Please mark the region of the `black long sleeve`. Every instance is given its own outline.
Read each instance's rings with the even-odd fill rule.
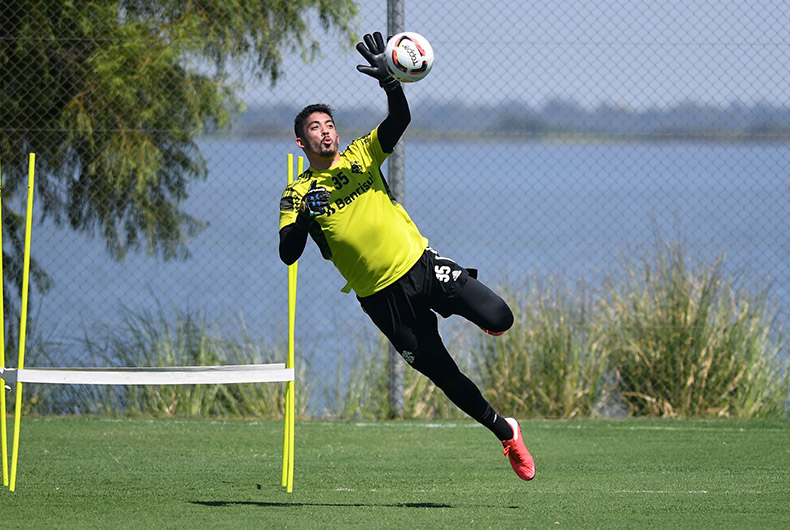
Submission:
[[[387,91],[388,105],[388,115],[379,126],[378,135],[382,150],[386,153],[392,153],[397,143],[400,139],[409,124],[411,119],[409,106],[402,86],[398,83],[393,89]]]
[[[280,258],[286,265],[290,265],[296,261],[302,254],[306,245],[308,233],[309,220],[302,220],[301,216],[297,216],[297,222],[284,226],[279,232],[280,239],[279,246],[279,252]]]

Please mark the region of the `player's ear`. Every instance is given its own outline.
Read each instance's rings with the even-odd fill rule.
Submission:
[[[299,148],[304,149],[305,145],[303,140],[300,137],[296,137],[296,144]]]

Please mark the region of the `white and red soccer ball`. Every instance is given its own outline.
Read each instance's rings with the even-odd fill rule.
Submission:
[[[434,53],[428,40],[423,36],[414,32],[401,32],[388,40],[385,51],[387,66],[392,76],[402,82],[414,82],[423,79],[431,70],[434,60]]]

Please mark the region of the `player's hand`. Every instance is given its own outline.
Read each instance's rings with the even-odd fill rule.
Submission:
[[[369,65],[358,65],[357,70],[374,78],[379,80],[380,84],[392,79],[386,65],[385,54],[386,44],[380,32],[375,32],[371,35],[366,33],[363,38],[364,42],[357,43],[356,47],[360,54],[368,61]]]
[[[325,213],[329,207],[330,195],[326,188],[322,186],[317,186],[317,181],[313,180],[309,189],[302,199],[303,206],[302,210],[305,215],[312,219],[318,215]]]

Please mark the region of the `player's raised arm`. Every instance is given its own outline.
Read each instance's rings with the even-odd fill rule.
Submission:
[[[382,150],[387,153],[391,153],[404,132],[410,121],[410,110],[402,86],[390,73],[386,64],[385,52],[386,44],[380,32],[375,32],[371,35],[367,34],[363,36],[364,42],[357,43],[357,50],[368,61],[369,65],[357,65],[358,70],[378,80],[380,85],[387,93],[388,103],[388,115],[379,126],[378,135]]]

